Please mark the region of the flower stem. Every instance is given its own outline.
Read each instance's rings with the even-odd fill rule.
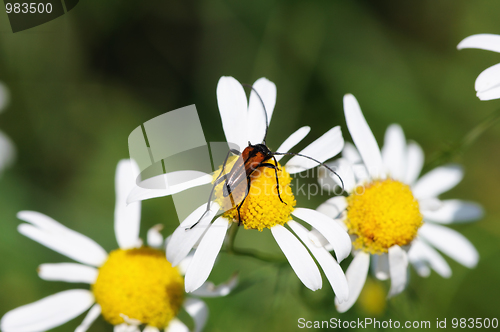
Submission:
[[[286,260],[281,257],[276,257],[278,256],[271,255],[257,251],[244,249],[240,249],[236,248],[234,244],[237,233],[240,227],[235,222],[231,227],[229,231],[228,242],[225,251],[229,254],[241,256],[251,257],[263,261],[271,263],[281,264],[285,264]]]
[[[228,244],[226,249],[228,253],[233,254],[234,254],[234,249],[235,251],[234,244],[237,233],[239,229],[238,225],[235,223],[234,222],[230,229],[229,234]]]
[[[500,121],[500,109],[498,109],[493,112],[484,120],[480,123],[471,129],[460,141],[448,147],[432,157],[429,160],[424,167],[423,173],[437,166],[442,165],[449,162],[455,158],[456,156],[461,154],[468,148],[484,133],[490,128],[496,124]]]

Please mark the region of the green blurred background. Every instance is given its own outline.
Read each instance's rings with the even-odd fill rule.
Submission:
[[[278,98],[267,142],[275,149],[288,135],[303,125],[312,125],[312,131],[301,148],[333,126],[341,124],[345,138],[350,140],[343,117],[342,96],[349,91],[357,97],[380,146],[388,124],[401,123],[408,138],[420,142],[428,158],[439,155],[500,107],[500,101],[481,102],[475,97],[474,80],[481,71],[500,61],[500,54],[476,50],[456,51],[456,45],[467,36],[478,33],[500,33],[500,2],[491,0],[349,1],[223,1],[147,2],[82,0],[72,12],[43,25],[13,35],[5,12],[0,13],[0,78],[11,90],[11,103],[0,117],[0,128],[14,140],[18,153],[16,163],[0,178],[0,315],[16,307],[76,285],[39,280],[36,273],[38,264],[70,260],[18,234],[16,212],[26,209],[39,211],[94,239],[109,251],[117,247],[113,232],[114,172],[119,159],[128,157],[127,136],[139,124],[165,112],[195,103],[208,141],[224,140],[214,92],[220,75],[229,75],[250,84],[263,75],[277,84]],[[500,131],[498,125],[485,133],[468,149],[452,159],[463,164],[467,173],[462,183],[442,197],[479,201],[486,209],[484,220],[455,227],[472,241],[481,255],[477,269],[470,270],[447,258],[453,270],[452,279],[444,279],[434,273],[427,279],[419,278],[412,269],[409,288],[375,313],[362,300],[342,316],[334,310],[332,292],[325,279],[323,290],[314,293],[305,291],[289,267],[280,268],[243,257],[221,256],[210,278],[220,283],[235,270],[240,271],[243,288],[225,299],[207,299],[211,312],[206,331],[298,331],[297,319],[322,320],[337,316],[343,320],[370,317],[398,320],[429,320],[459,318],[500,317],[500,243],[500,171]],[[165,223],[165,236],[179,224],[170,197],[143,202],[142,237],[151,225]],[[279,250],[268,232],[249,231],[238,234],[239,246],[258,247],[279,254]],[[327,196],[308,198],[298,196],[298,204],[315,209]],[[100,318],[89,331],[112,331],[112,327]],[[53,331],[72,331],[81,322],[81,316]],[[387,292],[388,283],[373,282],[372,293]]]

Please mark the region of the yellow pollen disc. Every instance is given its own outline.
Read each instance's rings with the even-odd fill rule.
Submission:
[[[110,324],[117,325],[125,322],[121,315],[125,315],[132,319],[136,319],[143,323],[162,329],[166,327],[177,314],[183,301],[184,291],[184,281],[177,268],[173,268],[166,258],[164,252],[147,247],[125,250],[119,249],[111,252],[107,260],[101,267],[96,281],[92,288],[96,301],[102,307],[102,315]]]
[[[423,223],[423,218],[420,212],[418,202],[414,197],[409,186],[391,179],[374,181],[365,186],[358,186],[347,199],[348,204],[346,223],[350,233],[358,236],[354,242],[355,248],[374,254],[386,253],[391,246],[396,245],[403,246],[408,244],[415,238],[418,229]]]
[[[278,163],[278,171],[277,171],[280,195],[283,202],[279,198],[277,190],[277,183],[275,170],[271,168],[261,167],[255,170],[250,177],[251,184],[250,189],[240,209],[241,221],[245,229],[257,229],[261,231],[265,228],[270,228],[278,224],[283,225],[291,219],[291,213],[294,209],[296,202],[290,186],[291,178],[289,173]],[[237,223],[239,220],[238,212],[236,207],[240,204],[245,195],[248,182],[245,179],[241,184],[231,189],[232,194],[224,198],[223,191],[224,181],[216,187],[214,194],[218,203],[225,212],[223,216]],[[237,158],[227,162],[224,173],[229,174]],[[220,173],[221,167],[215,172],[214,181]],[[270,160],[265,162],[274,165],[274,160]]]

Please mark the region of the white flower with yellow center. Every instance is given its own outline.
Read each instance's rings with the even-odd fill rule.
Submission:
[[[316,228],[333,244],[336,256],[339,262],[349,255],[351,247],[350,239],[346,231],[326,216],[314,210],[303,208],[295,208],[296,202],[290,185],[291,179],[290,175],[316,167],[318,163],[302,157],[294,156],[282,167],[279,162],[283,156],[276,155],[278,169],[277,174],[282,202],[278,196],[276,189],[276,176],[274,168],[258,168],[251,177],[251,187],[240,211],[242,226],[246,229],[264,230],[269,229],[296,274],[306,287],[315,290],[322,288],[321,274],[311,254],[319,263],[338,298],[346,300],[348,293],[345,276],[338,263],[325,249],[316,247],[309,238],[307,228],[291,218],[293,216]],[[208,277],[224,241],[229,226],[238,227],[239,217],[236,208],[225,206],[224,199],[220,199],[222,183],[215,191],[216,198],[211,204],[209,212],[204,215],[207,204],[203,204],[188,216],[175,231],[167,247],[167,259],[175,266],[199,243],[191,263],[186,272],[185,286],[186,292],[192,292],[202,285]],[[248,102],[243,86],[233,77],[221,77],[217,87],[217,98],[224,131],[227,141],[238,145],[241,153],[250,143],[254,145],[262,143],[266,132],[266,118],[270,122],[276,101],[276,85],[265,78],[258,79],[253,86],[265,105],[265,111],[256,93],[252,91]],[[335,127],[305,148],[300,153],[322,162],[338,154],[342,149],[344,143],[339,126]],[[177,188],[166,190],[153,190],[136,187],[129,197],[129,201],[164,196],[202,184],[198,183],[179,184]],[[302,127],[290,136],[276,151],[287,152],[302,140],[310,131],[310,127]],[[206,183],[213,182],[221,170],[207,176]],[[210,223],[220,210],[223,214]],[[226,166],[226,170],[230,170],[232,166],[231,160]],[[194,228],[185,230],[198,222]],[[274,164],[272,157],[268,162]]]
[[[483,71],[477,78],[475,82],[475,89],[477,92],[477,97],[482,100],[491,100],[500,98],[500,63],[499,63]],[[461,41],[457,47],[460,50],[466,48],[482,49],[500,53],[500,35],[488,34],[479,34],[470,36]]]
[[[343,151],[343,157],[330,165],[335,167],[343,180],[348,196],[332,198],[318,207],[319,211],[331,217],[346,228],[353,239],[354,257],[346,272],[350,293],[348,301],[336,303],[338,311],[345,312],[354,304],[364,286],[371,259],[375,276],[381,280],[391,279],[390,297],[402,291],[406,286],[408,260],[412,263],[421,277],[429,275],[431,268],[444,277],[449,277],[451,273],[450,267],[433,246],[465,266],[471,268],[477,264],[478,254],[475,248],[464,236],[449,228],[438,225],[476,220],[482,216],[482,208],[475,203],[458,200],[438,200],[438,196],[452,188],[459,183],[463,175],[462,169],[456,165],[448,165],[436,168],[418,179],[423,163],[423,152],[417,144],[412,142],[407,144],[402,129],[397,125],[391,125],[386,132],[384,146],[381,152],[356,100],[353,95],[345,95],[344,100],[344,108],[347,125],[355,145],[347,144]],[[328,241],[315,231],[311,231],[316,243],[329,247]],[[320,181],[324,185],[335,185],[335,179],[324,173]]]
[[[30,332],[45,331],[63,324],[90,309],[80,326],[74,331],[85,332],[99,315],[114,326],[114,332],[138,332],[143,325],[143,332],[176,331],[189,331],[186,327],[176,316],[182,306],[194,320],[195,331],[201,331],[207,319],[208,310],[204,302],[196,298],[185,298],[183,273],[190,256],[176,269],[168,262],[163,251],[164,241],[159,231],[162,227],[156,226],[148,231],[148,246],[143,246],[139,236],[141,202],[126,205],[126,198],[135,183],[135,176],[139,171],[136,165],[125,159],[118,164],[116,178],[115,234],[120,248],[108,254],[104,249],[91,239],[66,227],[47,216],[37,212],[29,211],[19,212],[18,218],[27,222],[18,227],[20,233],[80,263],[68,263],[42,264],[38,270],[39,276],[45,280],[89,284],[91,289],[73,289],[54,294],[38,301],[15,309],[5,314],[1,320],[0,327],[3,332]],[[195,295],[212,297],[226,295],[235,286],[236,280],[234,278],[227,283],[216,287],[211,283],[205,283]]]

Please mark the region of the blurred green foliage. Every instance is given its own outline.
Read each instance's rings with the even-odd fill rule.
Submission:
[[[357,1],[221,1],[150,2],[82,0],[73,11],[44,25],[12,34],[5,12],[0,13],[0,78],[11,89],[11,104],[0,117],[0,128],[12,138],[18,149],[17,162],[0,178],[0,277],[0,315],[16,307],[76,285],[41,281],[35,271],[40,263],[70,260],[18,234],[16,214],[21,209],[37,210],[96,240],[108,251],[117,247],[113,232],[114,174],[117,160],[128,157],[127,136],[136,126],[162,113],[193,103],[197,106],[208,142],[224,140],[214,92],[220,75],[229,75],[249,84],[263,75],[277,84],[278,98],[267,142],[273,148],[300,126],[309,125],[313,128],[304,146],[333,126],[341,124],[345,138],[349,139],[343,116],[342,96],[348,92],[355,94],[376,137],[382,146],[385,128],[392,123],[401,123],[408,138],[421,143],[428,157],[441,154],[459,141],[500,106],[500,101],[481,102],[475,97],[473,81],[481,71],[500,61],[500,54],[475,50],[456,51],[457,43],[467,36],[478,33],[500,33],[500,2],[487,0]],[[410,285],[406,292],[389,301],[380,319],[407,320],[431,320],[458,317],[500,317],[498,302],[500,295],[500,211],[499,200],[500,131],[497,125],[483,134],[467,149],[452,159],[463,164],[467,173],[462,183],[443,197],[474,200],[484,205],[487,215],[479,222],[454,227],[472,241],[482,256],[476,269],[470,270],[448,259],[454,274],[448,281],[434,274],[423,280],[412,271]],[[339,316],[342,320],[371,317],[359,304],[345,314],[335,312],[332,291],[325,280],[323,290],[314,293],[304,290],[290,268],[263,264],[250,258],[221,255],[210,279],[220,282],[236,270],[241,272],[242,290],[226,298],[207,300],[211,311],[207,331],[297,330],[297,319],[321,320]],[[165,223],[165,236],[179,224],[170,197],[143,202],[142,235],[154,224]],[[238,234],[238,245],[281,253],[268,232],[249,231]],[[300,206],[315,208],[326,196],[310,199],[297,197]],[[90,331],[111,331],[111,326],[99,318]],[[80,317],[53,331],[71,331],[80,323]],[[380,283],[386,291],[389,284]]]

